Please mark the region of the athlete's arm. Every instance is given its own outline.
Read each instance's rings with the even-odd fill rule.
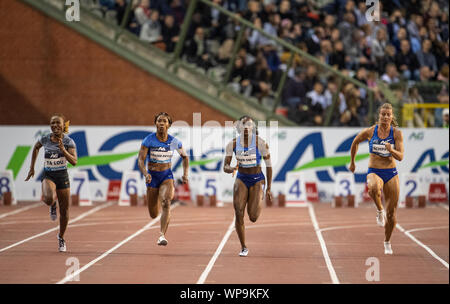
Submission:
[[[186,153],[183,148],[180,148],[176,150],[182,158],[183,168],[183,174],[182,178],[184,184],[188,183],[189,162],[189,159]]]
[[[37,141],[33,148],[32,155],[31,163],[30,167],[29,172],[25,181],[27,181],[32,177],[33,177],[35,172],[34,171],[35,164],[37,157],[39,151],[42,146],[42,144],[38,141]]]
[[[238,169],[238,165],[235,167],[230,166],[231,160],[232,160],[233,152],[234,141],[231,141],[226,147],[226,152],[224,161],[224,165],[223,169],[225,173],[232,173],[236,170]]]
[[[151,176],[147,171],[145,167],[145,160],[148,152],[148,148],[146,146],[142,145],[141,146],[138,158],[138,165],[140,170],[142,174],[145,178],[147,184],[149,184],[151,181]]]
[[[272,181],[272,166],[271,162],[269,146],[268,145],[265,141],[258,137],[258,149],[260,152],[265,162],[266,168],[266,177],[267,181],[266,194],[267,198],[271,203],[272,199],[271,187]]]
[[[349,170],[354,173],[356,168],[355,162],[356,152],[357,154],[359,144],[364,141],[369,139],[370,137],[371,132],[373,132],[373,127],[371,127],[363,130],[356,136],[352,143],[351,148],[351,161],[349,166]]]
[[[404,152],[403,140],[403,136],[401,131],[395,128],[394,130],[395,148],[395,150],[390,143],[386,143],[385,146],[386,148],[396,160],[401,161],[402,161]]]
[[[62,138],[58,138],[58,146],[60,150],[64,155],[67,161],[74,166],[76,165],[77,161],[77,156],[76,149],[74,148],[68,148],[70,149],[66,150],[63,144]]]

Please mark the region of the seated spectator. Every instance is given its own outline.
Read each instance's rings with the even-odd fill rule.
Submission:
[[[251,92],[251,86],[248,73],[248,69],[246,66],[246,62],[245,57],[237,56],[236,58],[230,78],[231,83],[231,87],[237,92],[243,94],[244,96],[249,97]]]
[[[330,55],[329,64],[335,68],[339,70],[347,69],[346,68],[347,64],[350,60],[350,58],[345,54],[343,43],[340,41],[336,41],[334,44],[334,50],[332,54]]]
[[[401,51],[396,54],[396,61],[395,61],[397,68],[406,80],[419,80],[419,63],[415,54],[411,52],[410,48],[410,44],[408,40],[405,39],[401,41]]]
[[[324,33],[323,28],[317,26],[314,30],[313,34],[308,38],[307,37],[306,43],[308,50],[308,52],[312,55],[316,55],[320,50],[320,43],[323,38],[324,40]]]
[[[395,64],[391,63],[389,63],[386,65],[385,72],[386,70],[385,74],[382,75],[381,80],[385,82],[385,83],[389,85],[392,84],[397,83],[400,81],[398,77],[398,72]]]
[[[318,55],[319,59],[323,62],[327,64],[330,64],[330,58],[332,54],[333,50],[330,40],[322,40],[320,44],[320,52]]]
[[[116,13],[117,24],[120,26],[124,20],[123,19],[125,16],[126,9],[128,4],[125,0],[115,0],[116,2],[115,11],[116,9],[117,15]],[[137,35],[139,35],[140,27],[138,24],[134,15],[134,10],[131,10],[129,14],[128,19],[125,24],[125,28],[131,32]]]
[[[173,15],[166,15],[164,18],[164,23],[162,27],[162,31],[161,32],[163,37],[163,41],[165,45],[165,51],[171,54],[174,50],[177,42],[178,42],[180,29],[178,25],[176,24],[175,23],[175,19]]]
[[[422,50],[418,51],[416,55],[420,66],[425,66],[429,67],[431,73],[431,77],[433,77],[437,75],[438,70],[435,56],[431,53],[431,45],[432,47],[431,40],[427,39],[422,42]]]
[[[423,66],[420,68],[420,72],[419,81],[422,82],[426,82],[430,81],[432,76],[432,72],[430,70],[428,66]]]
[[[268,66],[267,61],[262,51],[259,51],[256,57],[256,61],[252,65],[248,66],[248,72],[250,83],[252,87],[251,95],[257,97],[261,103],[262,98],[266,96],[270,93],[271,86],[270,85],[270,71]]]
[[[338,87],[335,80],[329,80],[327,84],[327,88],[324,94],[326,99],[326,104],[331,105],[334,101],[336,98],[336,104],[334,110],[332,114],[331,123],[333,124],[333,120],[337,120],[335,122],[340,119],[340,117],[347,108],[346,107],[346,103],[344,95],[342,92],[338,92]],[[336,115],[334,114],[339,114],[340,115]],[[338,125],[339,124],[335,124],[333,125]],[[335,95],[338,94],[338,96]]]
[[[307,66],[306,75],[304,82],[305,88],[307,92],[312,91],[315,83],[319,80],[318,77],[317,72],[317,68],[314,64],[310,64]]]
[[[376,35],[376,39],[371,39],[370,44],[372,54],[373,58],[374,61],[378,61],[382,60],[385,55],[385,49],[388,44],[388,39],[386,31],[383,29],[379,29]]]
[[[447,108],[443,110],[443,127],[448,129],[449,127],[449,108]]]
[[[325,111],[328,107],[327,101],[328,101],[324,94],[324,87],[322,83],[318,81],[314,85],[314,89],[306,94],[306,99],[309,106],[310,118],[312,121],[313,125],[319,126],[323,125]]]
[[[159,13],[156,9],[151,12],[150,19],[142,26],[140,34],[140,39],[147,42],[153,43],[157,42],[162,41],[162,27],[159,20]]]
[[[402,104],[421,104],[424,102],[422,97],[419,93],[417,87],[412,87],[407,90],[407,94],[404,95],[402,100]],[[414,109],[413,115],[413,119],[411,120],[406,121],[407,128],[408,127],[418,127],[423,128],[424,126],[423,115],[423,109]]]
[[[301,68],[296,68],[294,77],[287,80],[285,85],[283,89],[282,98],[282,105],[287,107],[291,109],[295,109],[297,105],[300,101],[306,97],[306,90],[303,81],[305,75]]]
[[[136,20],[139,26],[142,27],[146,22],[150,20],[151,9],[150,8],[150,0],[141,0],[139,5],[135,8],[134,12]]]
[[[185,46],[186,48],[185,52],[187,61],[191,63],[194,63],[200,67],[207,71],[207,70],[213,66],[212,58],[208,50],[203,27],[197,27],[195,31],[193,38],[187,41]]]
[[[173,15],[175,20],[175,25],[178,27],[180,27],[184,19],[184,17],[186,10],[185,0],[172,0],[170,4],[171,15]]]

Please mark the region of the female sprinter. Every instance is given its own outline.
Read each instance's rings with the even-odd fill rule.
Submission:
[[[235,181],[233,192],[233,204],[235,211],[235,226],[241,245],[241,250],[239,255],[243,257],[247,256],[249,252],[245,243],[245,237],[244,214],[246,206],[249,217],[252,222],[256,222],[261,212],[261,203],[264,193],[265,177],[261,170],[261,156],[263,157],[266,165],[267,182],[266,193],[266,198],[272,202],[271,186],[272,180],[272,170],[270,158],[269,148],[265,141],[258,136],[256,127],[253,119],[248,116],[244,116],[239,119],[237,129],[239,134],[238,138],[234,138],[226,147],[226,153],[224,163],[224,172],[234,174],[238,170],[237,177]],[[233,154],[234,151],[237,160],[237,164],[234,168],[230,166]]]
[[[391,104],[385,103],[380,107],[377,124],[369,128],[365,129],[356,136],[351,147],[351,162],[349,167],[350,171],[355,172],[355,157],[358,149],[358,145],[365,140],[369,140],[369,149],[370,155],[367,179],[368,191],[370,196],[375,202],[377,209],[377,225],[385,227],[385,240],[384,242],[385,254],[394,254],[390,242],[391,235],[396,224],[396,212],[399,196],[399,179],[395,160],[402,161],[404,153],[403,138],[402,132],[398,128]],[[384,211],[381,199],[381,191],[383,191],[387,212]]]
[[[56,114],[51,117],[50,125],[52,133],[42,136],[34,146],[32,154],[31,164],[28,175],[25,182],[35,175],[34,167],[39,150],[43,145],[45,151],[44,172],[42,180],[42,192],[45,204],[50,205],[50,216],[53,221],[57,219],[55,193],[59,204],[60,218],[60,231],[57,237],[59,246],[59,252],[66,252],[66,244],[64,239],[64,235],[68,224],[69,216],[69,209],[70,185],[69,176],[67,170],[67,161],[74,166],[77,164],[77,155],[75,142],[64,133],[68,133],[69,123],[62,114]]]
[[[168,130],[172,123],[172,119],[167,113],[163,112],[156,115],[154,121],[156,128],[156,132],[149,135],[143,140],[139,154],[138,164],[141,172],[145,177],[147,188],[147,203],[151,218],[156,218],[159,213],[159,205],[161,204],[162,210],[160,232],[160,236],[157,242],[158,245],[165,246],[169,243],[165,237],[168,227],[170,219],[170,204],[174,195],[174,180],[171,169],[171,160],[175,149],[183,159],[183,183],[188,183],[188,177],[189,161],[187,155],[182,147],[181,141],[168,134]],[[148,171],[146,170],[145,165],[146,159],[148,162]]]

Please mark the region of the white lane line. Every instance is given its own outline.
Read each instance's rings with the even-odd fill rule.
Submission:
[[[11,215],[17,214],[30,209],[38,207],[42,205],[42,203],[36,203],[26,207],[23,207],[14,211],[6,213],[0,215],[0,219],[4,218]]]
[[[59,226],[52,228],[41,233],[37,234],[8,246],[0,249],[0,253],[17,246],[29,241],[47,234],[56,230],[59,229]],[[69,225],[78,221],[94,213],[112,205],[116,203],[114,202],[110,202],[96,207],[84,213],[83,213],[74,219],[69,221],[68,225]]]
[[[418,228],[407,230],[407,232],[412,233],[412,232],[423,231],[432,230],[443,229],[447,229],[450,227],[448,226],[440,226],[438,227],[432,227]]]
[[[315,230],[318,239],[321,247],[326,264],[332,280],[333,285],[334,284],[340,284],[339,280],[337,276],[328,253],[326,245],[319,227],[317,219],[315,214],[313,205],[310,203],[308,203],[309,214]]]
[[[220,254],[231,234],[234,229],[235,223],[235,217],[228,228],[228,229],[210,261],[198,280],[196,284],[203,284],[207,280],[206,279],[213,267],[215,262]]]
[[[424,248],[429,254],[441,263],[448,269],[449,269],[449,265],[446,261],[441,258],[432,250],[427,246],[421,242],[411,234],[411,230],[412,231],[416,229],[413,229],[406,231],[402,226],[397,223],[396,227],[401,231],[407,236],[415,242],[420,246]]]
[[[55,284],[64,284],[69,281],[72,281],[74,277],[76,277],[82,272],[86,270],[99,261],[103,259],[116,250],[142,233],[147,230],[154,224],[158,222],[161,216],[161,213],[160,215],[151,221],[142,228],[136,232],[120,242],[110,249],[78,270],[67,276]],[[180,204],[177,203],[171,206],[171,210],[175,208]]]
[[[449,206],[445,204],[439,204],[439,206],[447,210],[448,212],[449,210]]]
[[[376,225],[371,225],[368,224],[364,225],[357,225],[339,226],[330,227],[319,229],[320,232],[336,230],[343,229],[363,228],[366,227],[373,227]]]

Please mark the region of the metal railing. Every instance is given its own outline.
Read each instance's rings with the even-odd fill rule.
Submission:
[[[240,26],[240,30],[234,43],[234,47],[229,64],[227,66],[226,73],[221,86],[226,85],[232,72],[234,60],[239,49],[245,29],[247,28],[258,31],[260,34],[273,41],[278,45],[290,52],[290,56],[287,67],[283,72],[281,79],[275,92],[275,102],[271,110],[274,113],[280,102],[283,89],[286,82],[288,72],[291,68],[295,55],[298,55],[331,74],[338,77],[338,90],[340,92],[345,82],[351,83],[358,87],[366,90],[368,94],[369,108],[369,123],[373,123],[374,103],[374,91],[363,83],[342,73],[338,70],[322,62],[318,59],[286,41],[271,35],[254,26],[252,23],[244,19],[216,4],[208,0],[191,0],[181,28],[181,33],[174,52],[171,64],[175,63],[179,60],[185,41],[188,30],[191,23],[193,14],[198,3],[201,2],[215,9],[237,22]],[[324,125],[329,126],[331,117],[336,108],[338,99],[338,93],[333,97],[333,102],[327,111]]]

